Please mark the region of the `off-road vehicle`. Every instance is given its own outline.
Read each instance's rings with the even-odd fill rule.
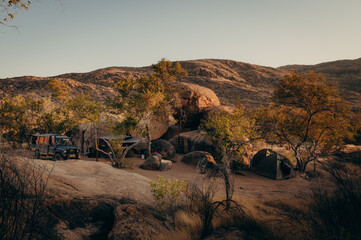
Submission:
[[[66,136],[54,134],[35,134],[31,136],[30,145],[30,149],[35,151],[35,158],[39,159],[42,156],[48,156],[53,157],[54,160],[78,159],[80,158],[80,149],[76,148],[73,144],[70,138]]]

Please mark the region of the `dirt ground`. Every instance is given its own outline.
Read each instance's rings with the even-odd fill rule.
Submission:
[[[238,174],[234,174],[234,199],[240,202],[252,212],[258,211],[260,207],[264,207],[264,202],[273,202],[277,201],[290,202],[296,202],[305,198],[313,191],[311,190],[320,186],[324,189],[333,187],[333,184],[330,179],[327,172],[319,168],[317,169],[320,174],[320,177],[307,179],[303,178],[298,175],[294,178],[282,180],[275,180],[267,178],[250,171],[242,171],[242,175]],[[193,181],[198,182],[202,180],[202,174],[197,173],[196,167],[181,162],[182,155],[177,155],[177,162],[172,164],[172,168],[168,171],[152,171],[139,168],[144,160],[137,158],[128,158],[127,161],[130,161],[133,165],[133,167],[129,169],[123,169],[128,172],[139,174],[153,180],[158,176],[177,179],[184,179],[188,181]],[[222,179],[218,179],[218,187],[217,187],[220,197],[224,196],[223,184]],[[313,165],[309,164],[308,168],[313,170]]]
[[[172,168],[168,171],[159,171],[145,170],[138,167],[145,161],[137,157],[129,158],[125,159],[132,167],[128,168],[118,169],[111,167],[109,160],[100,158],[98,163],[94,158],[88,158],[84,157],[80,160],[53,161],[49,159],[35,160],[39,164],[45,165],[52,170],[50,187],[58,194],[79,197],[96,197],[98,196],[125,197],[135,198],[140,201],[146,203],[152,203],[152,198],[149,186],[149,181],[155,181],[158,175],[166,178],[183,179],[192,182],[200,182],[204,178],[202,174],[197,173],[196,167],[181,162],[182,155],[177,155],[177,162],[172,164]],[[249,171],[243,171],[241,176],[238,174],[234,175],[234,199],[238,201],[245,206],[248,210],[256,215],[260,213],[259,209],[264,209],[264,202],[296,202],[305,198],[311,193],[313,188],[320,186],[323,188],[332,188],[333,185],[327,173],[319,168],[320,177],[308,179],[298,176],[294,178],[283,180],[275,180],[264,177]],[[219,199],[224,196],[223,184],[222,179],[218,179],[217,192]],[[17,155],[26,156],[31,159],[33,159],[32,153],[24,150]],[[309,169],[314,167],[310,164]]]

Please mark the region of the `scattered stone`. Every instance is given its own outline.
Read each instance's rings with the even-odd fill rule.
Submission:
[[[149,157],[140,165],[140,169],[141,168],[148,170],[158,170],[160,166],[161,160],[161,158],[160,157],[156,155],[153,155]]]
[[[172,167],[172,161],[168,160],[161,160],[160,166],[159,169],[161,171],[167,171],[171,169]]]

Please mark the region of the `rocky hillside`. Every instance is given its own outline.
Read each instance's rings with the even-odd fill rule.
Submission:
[[[341,90],[342,95],[354,106],[361,106],[361,59],[353,60],[348,60],[326,63],[310,66],[291,65],[278,68],[272,68],[228,60],[205,59],[203,60],[181,61],[181,65],[190,74],[179,81],[195,84],[212,89],[217,95],[223,105],[228,105],[238,103],[250,106],[254,106],[268,102],[272,92],[273,87],[285,73],[293,69],[302,72],[313,70],[317,72],[321,72],[329,79],[337,81]],[[114,95],[114,91],[111,89],[114,80],[126,77],[138,77],[142,75],[152,73],[152,67],[146,67],[135,68],[125,67],[110,67],[86,73],[70,73],[57,76],[53,76],[65,81],[71,87],[74,94],[81,92],[90,92],[92,96],[102,99]],[[22,94],[30,91],[43,96],[49,95],[49,91],[44,88],[51,77],[47,78],[33,77],[26,76],[8,79],[0,79],[0,95],[6,94]]]
[[[330,62],[322,63],[314,65],[289,65],[278,68],[279,69],[289,71],[294,70],[294,71],[303,73],[311,71],[323,73],[327,80],[335,81],[338,85],[342,95],[350,102],[353,107],[361,107],[361,58],[354,60],[342,60]]]

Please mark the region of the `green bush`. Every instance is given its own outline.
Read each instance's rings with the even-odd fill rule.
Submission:
[[[150,182],[151,191],[158,204],[156,208],[163,214],[167,211],[172,211],[178,206],[184,202],[184,195],[186,188],[187,184],[186,180],[171,179],[169,178],[166,179],[158,175],[156,182]]]

